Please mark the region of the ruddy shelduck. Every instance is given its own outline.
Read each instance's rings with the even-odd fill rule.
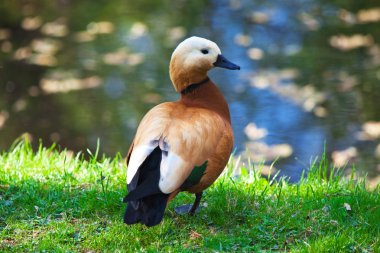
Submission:
[[[147,226],[154,226],[162,221],[167,203],[181,191],[187,191],[195,194],[196,198],[194,204],[186,210],[193,215],[199,206],[203,191],[217,179],[227,164],[233,145],[233,135],[228,105],[223,95],[217,87],[209,78],[207,74],[210,69],[218,67],[236,70],[241,68],[227,60],[222,54],[218,46],[212,41],[198,37],[190,37],[179,44],[172,54],[170,65],[170,77],[176,91],[180,93],[180,100],[173,102],[168,102],[157,105],[146,114],[140,124],[127,156],[127,182],[128,194],[123,201],[128,203],[124,217],[124,222],[128,224],[141,223]]]

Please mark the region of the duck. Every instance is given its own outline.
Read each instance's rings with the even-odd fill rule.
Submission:
[[[195,195],[195,202],[191,205],[185,205],[175,210],[179,213],[186,213],[193,215],[198,210],[203,192],[217,179],[224,169],[229,159],[233,146],[233,133],[229,108],[226,100],[220,90],[208,75],[208,71],[216,67],[232,70],[240,70],[240,66],[233,63],[223,56],[220,49],[215,42],[199,37],[194,36],[186,39],[177,45],[171,56],[169,67],[169,75],[175,90],[181,95],[177,101],[160,103],[154,107],[142,118],[126,157],[127,169],[127,187],[128,193],[122,201],[127,204],[123,222],[129,225],[140,223],[148,227],[158,225],[163,219],[167,204],[180,192],[184,191]]]

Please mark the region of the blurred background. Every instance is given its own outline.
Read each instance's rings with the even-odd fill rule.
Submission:
[[[326,150],[326,154],[336,166],[345,166],[348,170],[353,167],[368,174],[368,179],[374,184],[380,180],[380,7],[379,1],[335,0],[208,0],[194,1],[144,0],[82,1],[64,0],[1,0],[0,5],[0,148],[5,151],[17,137],[26,132],[32,136],[34,146],[38,144],[40,138],[46,146],[54,142],[61,147],[76,151],[94,150],[99,138],[101,152],[111,156],[119,152],[126,154],[138,124],[144,114],[157,103],[178,99],[168,76],[168,65],[173,48],[184,38],[195,35],[211,39],[217,43],[226,57],[242,67],[242,71],[214,70],[209,74],[226,96],[230,106],[235,137],[235,154],[241,155],[241,161],[266,162],[267,166],[277,159],[274,167],[296,182],[303,171]]]

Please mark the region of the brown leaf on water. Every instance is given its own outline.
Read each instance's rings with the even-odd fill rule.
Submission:
[[[21,25],[21,27],[25,30],[29,31],[38,29],[42,24],[42,18],[39,16],[35,16],[37,17],[26,17],[22,20]]]
[[[108,21],[101,21],[99,22],[92,22],[87,25],[87,31],[91,34],[109,34],[113,32],[115,28],[113,23],[112,23]]]
[[[62,18],[60,18],[52,22],[48,22],[44,24],[41,28],[41,32],[46,35],[56,37],[62,37],[66,36],[69,32],[69,29],[66,23],[66,20]]]
[[[75,90],[91,89],[99,86],[102,84],[102,80],[100,77],[96,76],[92,76],[85,78],[81,79],[75,78],[45,78],[40,81],[40,87],[42,91],[46,94],[60,93],[64,93]]]
[[[259,48],[250,48],[247,52],[248,55],[250,59],[255,60],[261,60],[264,56],[264,51]]]
[[[330,38],[330,45],[333,47],[338,49],[342,51],[347,51],[355,49],[361,47],[368,47],[374,44],[374,40],[372,36],[370,35],[356,34],[349,36],[348,36],[340,34],[339,35],[335,35]]]
[[[263,24],[268,22],[270,18],[269,14],[268,13],[255,11],[255,12],[252,13],[250,19],[251,17],[252,22],[259,24]]]
[[[353,161],[358,155],[358,151],[356,147],[350,147],[344,150],[339,150],[333,151],[331,156],[335,167],[342,167],[346,165],[348,163]]]
[[[240,34],[236,34],[234,40],[235,43],[240,46],[247,47],[252,43],[252,39],[249,35],[238,33]]]
[[[196,232],[197,231],[191,230],[189,234],[191,240],[194,240],[199,238],[203,236],[201,234]]]
[[[357,14],[357,18],[360,23],[378,22],[380,21],[380,8],[371,8],[373,9],[360,10]]]
[[[263,128],[259,128],[255,123],[251,122],[245,127],[244,131],[247,136],[250,140],[256,140],[261,139],[267,136],[268,132],[267,129]]]
[[[351,207],[348,203],[344,203],[344,207],[347,212],[351,212],[352,211]]]

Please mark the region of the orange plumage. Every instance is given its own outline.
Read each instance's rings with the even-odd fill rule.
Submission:
[[[141,121],[127,157],[127,180],[129,193],[125,199],[128,205],[124,218],[124,223],[131,224],[140,222],[148,226],[156,225],[161,221],[167,203],[181,191],[187,191],[196,194],[196,200],[190,212],[193,214],[199,203],[202,191],[208,187],[216,180],[223,170],[229,158],[233,145],[233,133],[231,127],[229,110],[226,100],[217,87],[207,76],[207,71],[216,66],[232,69],[241,69],[224,58],[216,44],[208,40],[196,37],[191,37],[180,44],[173,53],[170,65],[170,76],[176,91],[181,92],[181,97],[178,101],[163,103],[156,106],[147,113]],[[194,168],[201,165],[206,166],[202,174],[192,177],[195,172]]]

